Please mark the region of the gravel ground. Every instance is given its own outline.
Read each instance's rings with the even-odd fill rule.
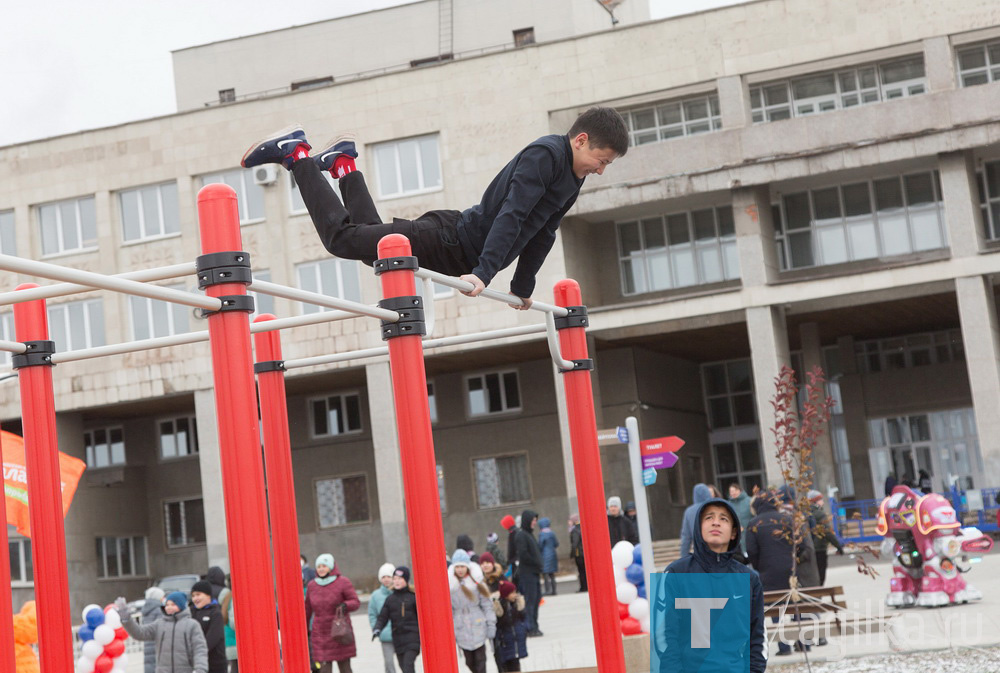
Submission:
[[[878,655],[855,659],[847,658],[841,661],[817,664],[812,664],[811,673],[1000,673],[1000,647],[969,648],[910,653],[895,655]],[[768,663],[768,670],[777,673],[800,673],[808,670],[804,662],[781,665],[773,658]]]

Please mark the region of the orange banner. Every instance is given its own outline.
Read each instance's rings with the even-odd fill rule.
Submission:
[[[25,452],[23,439],[15,434],[0,430],[0,453],[2,457],[3,481],[6,507],[7,523],[15,526],[20,534],[30,537],[30,527],[28,510],[27,473],[25,466]],[[79,481],[86,467],[83,461],[60,452],[58,454],[60,467],[63,510],[64,517],[68,511]]]

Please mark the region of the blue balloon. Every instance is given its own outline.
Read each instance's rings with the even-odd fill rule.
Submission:
[[[636,545],[633,550],[633,560],[634,564],[642,565],[642,555],[641,546]]]
[[[86,615],[86,625],[92,629],[95,629],[104,623],[105,617],[104,613],[98,608],[92,608]]]
[[[637,586],[637,591],[639,599],[640,598],[646,598],[647,596],[646,592],[646,588],[644,584]]]
[[[644,582],[644,575],[642,566],[638,564],[631,564],[625,571],[625,578],[630,582],[638,586]]]
[[[82,642],[86,642],[93,639],[93,629],[86,625],[82,625],[78,630],[78,637]]]

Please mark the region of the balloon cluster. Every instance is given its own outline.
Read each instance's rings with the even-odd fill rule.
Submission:
[[[127,656],[125,652],[125,639],[129,636],[122,626],[120,615],[113,605],[109,605],[102,610],[97,604],[91,604],[84,608],[82,615],[85,624],[78,629],[78,637],[82,642],[81,655],[77,662],[76,673],[125,673],[127,665]]]
[[[649,633],[649,604],[647,599],[640,548],[625,540],[617,542],[612,549],[612,559],[621,627],[623,635],[635,635],[641,633]]]

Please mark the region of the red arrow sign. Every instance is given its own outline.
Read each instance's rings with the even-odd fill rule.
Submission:
[[[642,455],[655,454],[669,452],[676,452],[685,444],[684,440],[676,436],[665,437],[649,439],[640,441],[640,451]]]

